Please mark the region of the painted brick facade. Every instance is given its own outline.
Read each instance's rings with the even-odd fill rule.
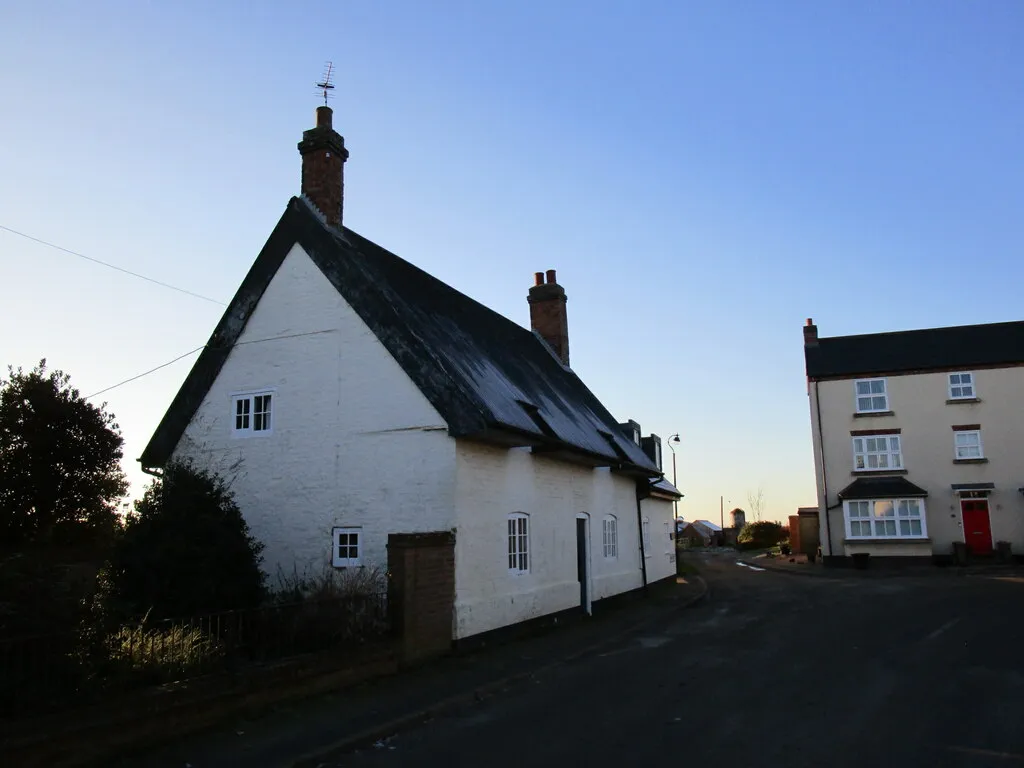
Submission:
[[[457,448],[457,472],[456,495],[458,530],[456,549],[456,637],[461,638],[506,625],[581,605],[576,566],[576,515],[588,514],[593,601],[642,586],[634,481],[604,469],[592,469],[538,457],[526,449],[503,449],[459,440]],[[518,512],[530,515],[530,573],[511,574],[507,561],[507,515]],[[607,514],[617,516],[618,554],[614,559],[603,557],[602,521]]]
[[[454,525],[455,441],[448,437],[442,419],[370,331],[300,248],[295,246],[271,282],[175,453],[196,455],[233,480],[232,488],[254,534],[266,544],[264,568],[274,580],[279,570],[318,573],[330,560],[332,526],[362,526],[364,537],[364,564],[385,564],[387,533],[450,530]],[[232,393],[274,389],[273,430],[269,436],[234,438],[231,433]]]

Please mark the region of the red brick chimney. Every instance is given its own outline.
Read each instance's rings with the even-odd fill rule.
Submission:
[[[814,323],[812,318],[808,318],[803,329],[804,341],[805,347],[818,346],[818,331],[817,327]]]
[[[326,218],[328,225],[341,228],[343,211],[343,169],[349,153],[345,148],[343,137],[332,129],[332,110],[326,106],[319,106],[316,111],[316,128],[304,131],[302,141],[297,145],[302,158],[301,192]]]
[[[548,344],[564,365],[569,366],[569,346],[567,324],[567,297],[565,291],[556,281],[556,271],[552,269],[545,274],[541,272],[535,273],[535,285],[529,289],[528,302],[530,306],[531,326]]]

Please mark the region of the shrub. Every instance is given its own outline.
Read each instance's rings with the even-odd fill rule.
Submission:
[[[109,562],[101,575],[101,604],[104,617],[117,619],[119,623],[144,614],[156,619],[192,616],[257,607],[265,597],[265,577],[260,568],[263,545],[253,537],[233,497],[222,479],[189,463],[173,463],[147,489],[143,498],[136,502],[134,512],[127,518],[123,535],[115,542]]]
[[[126,626],[113,633],[106,641],[110,662],[127,672],[137,675],[147,682],[167,682],[186,676],[197,674],[221,655],[221,649],[214,641],[198,628],[187,624],[147,629],[144,623],[134,627]]]
[[[773,521],[757,521],[744,525],[737,537],[737,542],[740,549],[761,549],[771,547],[788,537],[788,530],[778,523]]]

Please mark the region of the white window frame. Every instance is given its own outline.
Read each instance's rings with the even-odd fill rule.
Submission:
[[[894,499],[866,499],[848,500],[843,502],[844,521],[846,537],[851,540],[924,539],[928,537],[925,500],[921,498],[896,498]],[[912,531],[915,520],[920,522],[919,532]],[[892,511],[892,515],[878,514],[888,508]],[[918,515],[910,514],[915,504],[917,508]],[[865,525],[870,533],[863,534]]]
[[[270,436],[273,432],[276,417],[275,410],[277,403],[276,389],[261,389],[249,391],[232,393],[231,399],[230,423],[232,436],[240,438]],[[257,412],[257,398],[265,398],[270,397],[270,409]],[[243,426],[239,426],[238,419],[240,415],[238,411],[240,403],[246,403],[246,413],[247,421]],[[257,415],[264,416],[269,425],[264,428],[256,429]]]
[[[854,381],[854,391],[855,413],[885,413],[891,410],[889,400],[887,385],[887,379],[883,377],[877,377],[873,378],[859,379]],[[873,399],[879,397],[884,398],[884,407],[878,408],[873,407],[865,408],[860,407],[860,401],[861,397],[867,397]],[[882,388],[880,393],[870,391],[873,389],[871,385],[876,382],[881,382]],[[861,384],[867,384],[869,391],[866,395],[859,392]]]
[[[606,515],[602,520],[602,532],[603,554],[605,559],[614,559],[618,557],[618,523],[617,518],[613,515]]]
[[[517,512],[507,515],[506,537],[507,545],[507,566],[510,573],[514,575],[528,574],[530,570],[530,524],[529,515]]]
[[[652,546],[650,524],[650,518],[645,516],[642,520],[642,537],[645,557],[652,557]]]
[[[985,459],[981,433],[981,429],[976,430],[954,430],[954,457],[956,460]],[[969,443],[965,445],[960,445],[958,439],[961,436],[976,436],[976,445]],[[961,448],[970,449],[977,447],[977,455],[961,455]]]
[[[952,372],[947,375],[948,393],[949,399],[954,400],[972,400],[977,399],[976,377],[973,371],[962,371],[958,372]],[[965,394],[963,390],[968,387],[970,388],[970,394]],[[969,377],[969,383],[965,383],[962,378]],[[959,389],[961,394],[955,394],[953,389]],[[954,384],[953,377],[958,377],[958,382]]]
[[[332,566],[336,568],[357,567],[361,566],[364,542],[362,528],[357,526],[337,526],[332,528]],[[347,539],[344,545],[339,542],[342,535],[347,537],[356,536],[354,545],[351,539]],[[342,546],[345,546],[346,550],[344,557],[339,553]],[[352,556],[351,548],[355,548],[355,557]]]
[[[901,434],[896,432],[874,435],[858,435],[852,436],[853,467],[854,472],[889,472],[904,470],[905,466],[902,457],[902,443]],[[878,450],[878,441],[884,441],[885,450]],[[873,442],[875,446],[875,450],[870,450],[868,445]],[[876,466],[869,466],[874,456]],[[895,451],[892,446],[894,441],[896,445]]]

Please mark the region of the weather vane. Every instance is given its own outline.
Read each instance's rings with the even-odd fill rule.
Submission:
[[[317,89],[321,91],[324,99],[324,105],[326,106],[332,94],[330,93],[335,87],[331,81],[333,70],[333,63],[329,60],[325,66],[325,70],[321,82],[316,83]]]

